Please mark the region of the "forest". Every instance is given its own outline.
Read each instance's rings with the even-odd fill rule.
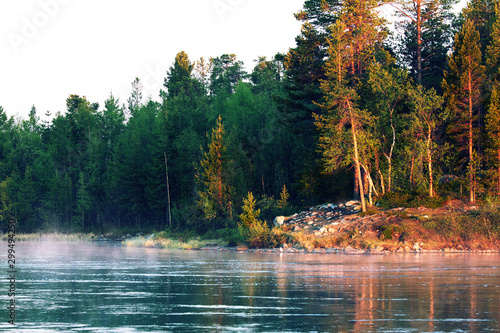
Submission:
[[[357,198],[364,210],[382,200],[395,200],[402,197],[430,202],[453,197],[472,202],[500,196],[500,4],[494,0],[471,0],[458,16],[453,11],[455,0],[307,0],[295,17],[303,26],[295,47],[270,59],[259,57],[251,72],[246,72],[243,64],[233,53],[192,61],[186,52],[179,52],[166,74],[159,102],[143,99],[140,79],[132,80],[129,100],[120,102],[111,94],[102,105],[75,94],[66,99],[67,110],[48,115],[51,120],[42,122],[34,105],[27,119],[8,118],[4,109],[0,107],[0,221],[16,218],[19,232],[29,233],[45,231],[101,233],[117,230],[191,230],[199,234],[245,226],[250,214],[260,211],[260,218],[269,222],[277,215],[284,215],[313,205]],[[380,15],[382,5],[396,13],[396,24],[392,26]]]

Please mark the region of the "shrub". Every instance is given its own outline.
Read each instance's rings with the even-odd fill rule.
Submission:
[[[394,225],[390,224],[392,225],[384,225],[380,227],[380,231],[383,239],[388,240],[392,240],[396,233],[402,232],[401,231],[399,226]]]
[[[269,247],[271,239],[270,230],[266,222],[261,221],[257,220],[257,221],[251,224],[248,229],[248,242],[250,247],[256,248],[260,248]]]
[[[378,200],[378,204],[383,208],[387,209],[400,207],[411,208],[422,207],[433,208],[437,208],[441,207],[445,203],[445,199],[441,197],[437,197],[431,198],[427,194],[414,191],[400,191],[396,192],[390,192],[385,194]]]

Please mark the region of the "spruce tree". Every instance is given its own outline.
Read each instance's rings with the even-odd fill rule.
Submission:
[[[75,231],[80,232],[85,232],[86,227],[85,220],[86,215],[90,209],[92,204],[90,195],[89,195],[83,172],[80,172],[78,184],[77,188],[76,201],[76,207],[75,212],[76,214],[73,219],[74,224],[73,226]]]
[[[255,206],[256,206],[256,202],[255,198],[252,193],[253,192],[248,192],[248,193],[247,197],[243,199],[243,213],[239,216],[243,227],[245,228],[249,228],[250,226],[256,222],[258,222],[258,218],[260,214],[260,209],[256,209]]]
[[[232,220],[233,216],[233,206],[232,201],[233,191],[231,181],[231,173],[232,163],[227,152],[227,146],[224,127],[222,123],[222,116],[218,117],[216,125],[212,130],[209,140],[208,152],[203,153],[204,157],[200,163],[200,170],[197,176],[200,188],[198,192],[200,198],[198,204],[203,212],[204,218],[210,220],[218,218],[226,218]]]

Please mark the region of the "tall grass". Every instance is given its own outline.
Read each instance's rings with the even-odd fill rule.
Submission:
[[[141,237],[136,237],[122,242],[122,245],[128,247],[142,247],[151,248],[174,249],[183,249],[188,250],[193,249],[197,249],[213,245],[222,246],[228,245],[222,240],[203,240],[198,237],[186,240],[175,239],[171,238],[166,238],[161,235],[156,234],[152,237],[148,239]]]
[[[90,241],[96,236],[92,233],[88,234],[80,233],[73,234],[51,233],[33,233],[31,234],[16,234],[15,239],[17,241],[53,241],[55,242],[60,241],[73,242]],[[8,234],[3,234],[0,238],[0,240],[8,240]]]

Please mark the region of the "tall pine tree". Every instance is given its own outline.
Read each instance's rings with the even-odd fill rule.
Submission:
[[[449,71],[445,71],[445,78],[443,82],[443,87],[449,110],[451,111],[452,116],[452,120],[448,128],[449,132],[454,136],[462,152],[466,152],[466,156],[468,164],[467,171],[469,183],[469,198],[472,203],[476,200],[476,177],[478,161],[477,160],[477,151],[474,146],[478,127],[478,109],[482,100],[482,87],[485,79],[484,72],[485,70],[482,64],[482,56],[480,48],[480,37],[478,31],[475,29],[473,21],[467,20],[459,33],[456,35],[453,53],[449,56],[448,61]]]

